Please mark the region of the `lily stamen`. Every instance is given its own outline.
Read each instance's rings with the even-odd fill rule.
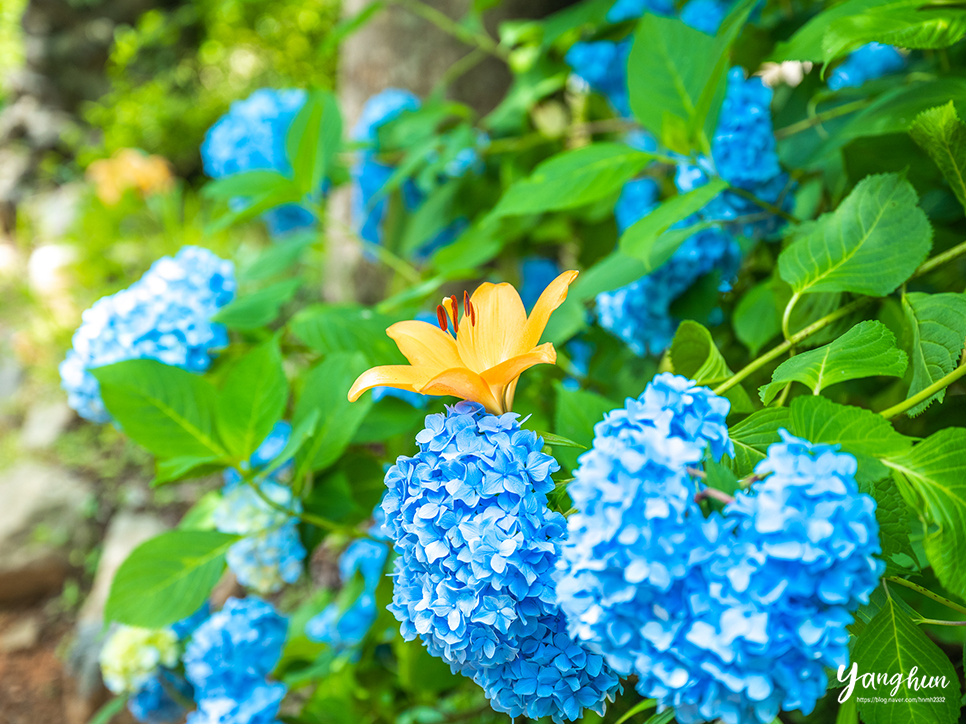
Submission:
[[[444,332],[448,331],[447,318],[447,313],[444,307],[441,304],[437,306],[437,317],[439,326]]]
[[[450,295],[451,305],[449,309],[451,315],[454,334],[458,334],[458,324],[459,308],[457,299],[455,295]]]

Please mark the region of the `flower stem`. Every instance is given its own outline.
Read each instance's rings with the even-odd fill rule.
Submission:
[[[506,61],[509,55],[508,51],[497,43],[489,36],[483,33],[470,30],[435,8],[417,0],[390,0],[394,3],[429,22],[442,31],[454,37],[467,45],[473,46],[501,60]]]
[[[723,504],[730,504],[734,502],[734,498],[721,490],[709,487],[706,487],[695,494],[695,502],[700,502],[705,499],[713,499]]]
[[[965,375],[966,375],[966,365],[961,365],[948,374],[927,387],[918,393],[895,405],[884,410],[879,413],[883,418],[890,419],[895,417],[918,404],[924,401]]]
[[[853,112],[861,109],[871,104],[870,99],[863,99],[840,105],[775,131],[776,140],[780,140],[787,137],[809,129],[824,122]]]
[[[895,576],[886,576],[884,580],[897,584],[915,591],[920,594],[932,600],[960,613],[966,614],[966,607],[954,602],[919,585]]]
[[[952,621],[923,618],[919,618],[916,622],[920,624],[928,624],[946,626],[966,626],[966,621]]]
[[[766,210],[772,214],[776,215],[795,225],[802,223],[801,220],[778,206],[758,197],[749,191],[735,186],[729,186],[728,190],[733,193],[752,202],[758,206]]]
[[[782,343],[755,359],[714,390],[715,394],[720,395],[740,382],[757,370],[788,351],[795,345],[836,321],[848,315],[872,301],[872,297],[862,297],[821,318],[793,335]]]
[[[930,272],[961,255],[966,254],[966,240],[957,245],[923,263],[916,271],[913,275],[913,278],[923,275]]]

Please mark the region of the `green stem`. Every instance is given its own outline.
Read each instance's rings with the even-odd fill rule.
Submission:
[[[245,481],[262,501],[271,508],[288,516],[297,518],[321,529],[347,534],[356,537],[372,537],[367,534],[360,533],[353,529],[322,518],[313,514],[304,512],[298,513],[276,502],[267,496],[258,484],[252,479],[245,478]]]
[[[405,278],[410,284],[417,284],[422,282],[422,276],[416,268],[384,246],[359,238],[358,240],[363,249],[377,257],[383,263]]]
[[[782,343],[755,359],[714,390],[715,394],[720,395],[746,378],[760,368],[787,352],[795,345],[836,321],[848,315],[872,301],[871,297],[862,297],[821,318],[793,335]]]
[[[508,51],[502,47],[486,34],[474,32],[463,26],[435,8],[417,0],[392,0],[392,2],[404,8],[410,12],[428,21],[442,31],[469,45],[474,46],[487,53],[501,60],[506,61],[509,55]]]
[[[784,339],[788,340],[791,338],[790,325],[790,317],[795,305],[801,296],[799,292],[795,292],[791,297],[784,311],[781,325]]]
[[[772,203],[758,197],[745,189],[733,186],[729,186],[729,191],[750,201],[773,214],[778,216],[795,225],[802,223],[801,220]]]
[[[913,278],[923,275],[966,253],[966,240],[948,250],[924,262],[916,271],[913,275]]]
[[[962,614],[966,614],[966,607],[937,594],[919,585],[898,577],[892,576],[888,576],[883,579],[910,589],[930,599]]]
[[[920,624],[928,624],[946,626],[966,626],[966,621],[953,621],[924,618],[919,618],[916,622]]]
[[[868,99],[863,99],[844,104],[820,113],[775,131],[775,138],[779,140],[798,133],[807,130],[824,122],[853,112],[861,109],[871,104],[872,101]]]
[[[966,365],[961,365],[951,372],[927,387],[918,393],[895,405],[879,413],[883,418],[890,419],[895,417],[918,404],[924,401],[962,377],[966,374]]]

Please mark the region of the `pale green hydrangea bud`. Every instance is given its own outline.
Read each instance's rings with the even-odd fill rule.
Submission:
[[[103,679],[107,688],[116,694],[135,692],[148,681],[160,666],[173,667],[177,664],[179,651],[177,635],[170,629],[149,629],[122,625],[115,629],[100,652],[100,662]]]

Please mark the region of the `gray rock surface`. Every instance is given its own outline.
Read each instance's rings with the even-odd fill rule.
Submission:
[[[74,417],[74,413],[63,399],[37,401],[28,408],[21,431],[20,442],[22,449],[36,451],[50,448],[67,427]]]
[[[27,600],[60,591],[70,570],[68,555],[70,546],[83,544],[90,531],[84,511],[93,493],[89,484],[60,467],[34,462],[21,462],[0,472],[0,555],[0,603]]]

